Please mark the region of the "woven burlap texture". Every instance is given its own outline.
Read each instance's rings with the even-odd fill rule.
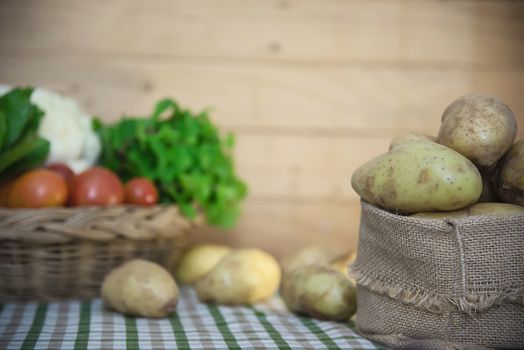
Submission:
[[[350,270],[360,283],[357,325],[363,333],[389,345],[413,344],[414,339],[439,341],[454,343],[467,343],[492,346],[524,347],[524,215],[505,217],[478,216],[451,220],[434,220],[399,216],[362,202],[358,258]]]

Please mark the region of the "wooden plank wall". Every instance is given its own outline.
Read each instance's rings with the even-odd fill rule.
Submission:
[[[234,232],[200,232],[197,239],[263,247],[279,255],[305,244],[320,243],[340,248],[355,246],[359,220],[358,198],[350,187],[350,177],[357,165],[386,150],[391,136],[410,131],[437,133],[441,111],[455,98],[470,91],[482,91],[498,95],[512,107],[521,122],[520,138],[524,133],[524,2],[511,1],[297,0],[119,0],[114,1],[20,0],[0,2],[0,82],[11,84],[30,84],[48,87],[77,98],[87,111],[113,121],[123,113],[140,114],[148,112],[155,100],[169,95],[195,110],[213,107],[213,117],[223,129],[237,132],[237,166],[252,189],[242,219]]]

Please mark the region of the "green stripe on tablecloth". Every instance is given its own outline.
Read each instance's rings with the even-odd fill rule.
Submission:
[[[210,313],[213,317],[215,321],[217,327],[221,333],[225,342],[227,343],[228,349],[241,349],[233,334],[231,332],[222,314],[216,305],[206,304],[208,309]]]
[[[170,318],[170,322],[174,335],[177,346],[177,349],[190,349],[189,345],[188,340],[187,338],[179,317],[177,313],[174,313]]]
[[[20,349],[23,350],[33,349],[37,341],[43,326],[46,317],[47,307],[48,307],[47,303],[43,303],[38,305],[32,324]]]
[[[263,326],[277,346],[281,349],[287,349],[291,350],[291,348],[287,342],[286,342],[282,336],[273,326],[267,319],[265,314],[264,313],[253,308],[252,309],[255,315],[259,321]]]
[[[309,318],[300,316],[298,317],[305,326],[329,349],[340,349],[332,339],[314,322]]]
[[[81,305],[80,311],[78,331],[77,332],[77,337],[75,341],[74,348],[76,350],[82,350],[87,349],[89,337],[90,330],[90,326],[91,316],[90,318],[91,310],[90,312],[91,306],[91,302],[87,301],[83,301]]]
[[[125,316],[124,319],[125,319],[126,337],[126,348],[129,349],[139,349],[138,334],[137,329],[136,322],[134,318],[129,316]]]

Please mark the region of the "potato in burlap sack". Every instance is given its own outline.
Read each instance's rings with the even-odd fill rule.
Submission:
[[[501,217],[480,216],[438,220],[399,216],[375,207],[363,201],[360,228],[359,246],[357,259],[351,269],[359,284],[357,295],[358,307],[356,324],[359,332],[369,338],[398,349],[468,349],[497,348],[524,349],[524,215]]]

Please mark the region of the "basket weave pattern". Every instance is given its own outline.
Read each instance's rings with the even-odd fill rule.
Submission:
[[[114,267],[129,259],[140,257],[171,267],[177,262],[188,242],[187,232],[196,224],[182,216],[176,206],[135,207],[131,206],[116,206],[114,207],[94,207],[31,209],[0,209],[0,302],[19,300],[50,300],[70,297],[85,298],[97,296],[104,276]]]

